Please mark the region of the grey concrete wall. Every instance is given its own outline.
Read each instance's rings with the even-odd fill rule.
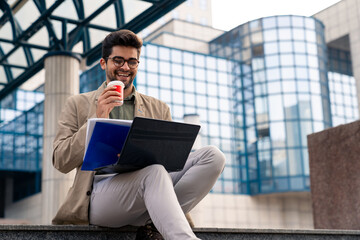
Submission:
[[[311,191],[313,207],[314,225],[316,229],[347,229],[360,230],[360,176],[359,172],[360,166],[360,120],[352,123],[343,125],[316,133],[308,135],[308,145],[310,168]]]

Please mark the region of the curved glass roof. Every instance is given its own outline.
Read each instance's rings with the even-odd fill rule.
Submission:
[[[101,42],[108,33],[120,29],[129,29],[137,33],[186,0],[31,0],[0,0],[0,100],[30,78],[44,67],[44,55],[52,51],[65,51],[76,53],[85,58],[88,66],[101,57]]]

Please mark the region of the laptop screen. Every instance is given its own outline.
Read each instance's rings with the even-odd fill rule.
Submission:
[[[97,174],[109,173],[113,171],[116,172],[124,172],[131,171],[145,167],[152,164],[162,164],[169,172],[181,170],[184,166],[190,152],[200,129],[199,125],[152,119],[139,117],[135,117],[131,127],[117,163],[109,167],[98,169]]]

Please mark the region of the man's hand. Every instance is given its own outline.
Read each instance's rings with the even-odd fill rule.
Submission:
[[[96,114],[97,118],[109,118],[109,114],[115,106],[120,106],[123,104],[120,102],[116,102],[116,100],[121,101],[123,98],[120,93],[116,91],[116,86],[110,86],[105,89],[100,96],[99,96],[97,105]]]

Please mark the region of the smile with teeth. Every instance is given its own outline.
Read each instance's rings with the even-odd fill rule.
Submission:
[[[117,73],[117,76],[124,77],[128,77],[131,75],[129,74],[121,73]]]

